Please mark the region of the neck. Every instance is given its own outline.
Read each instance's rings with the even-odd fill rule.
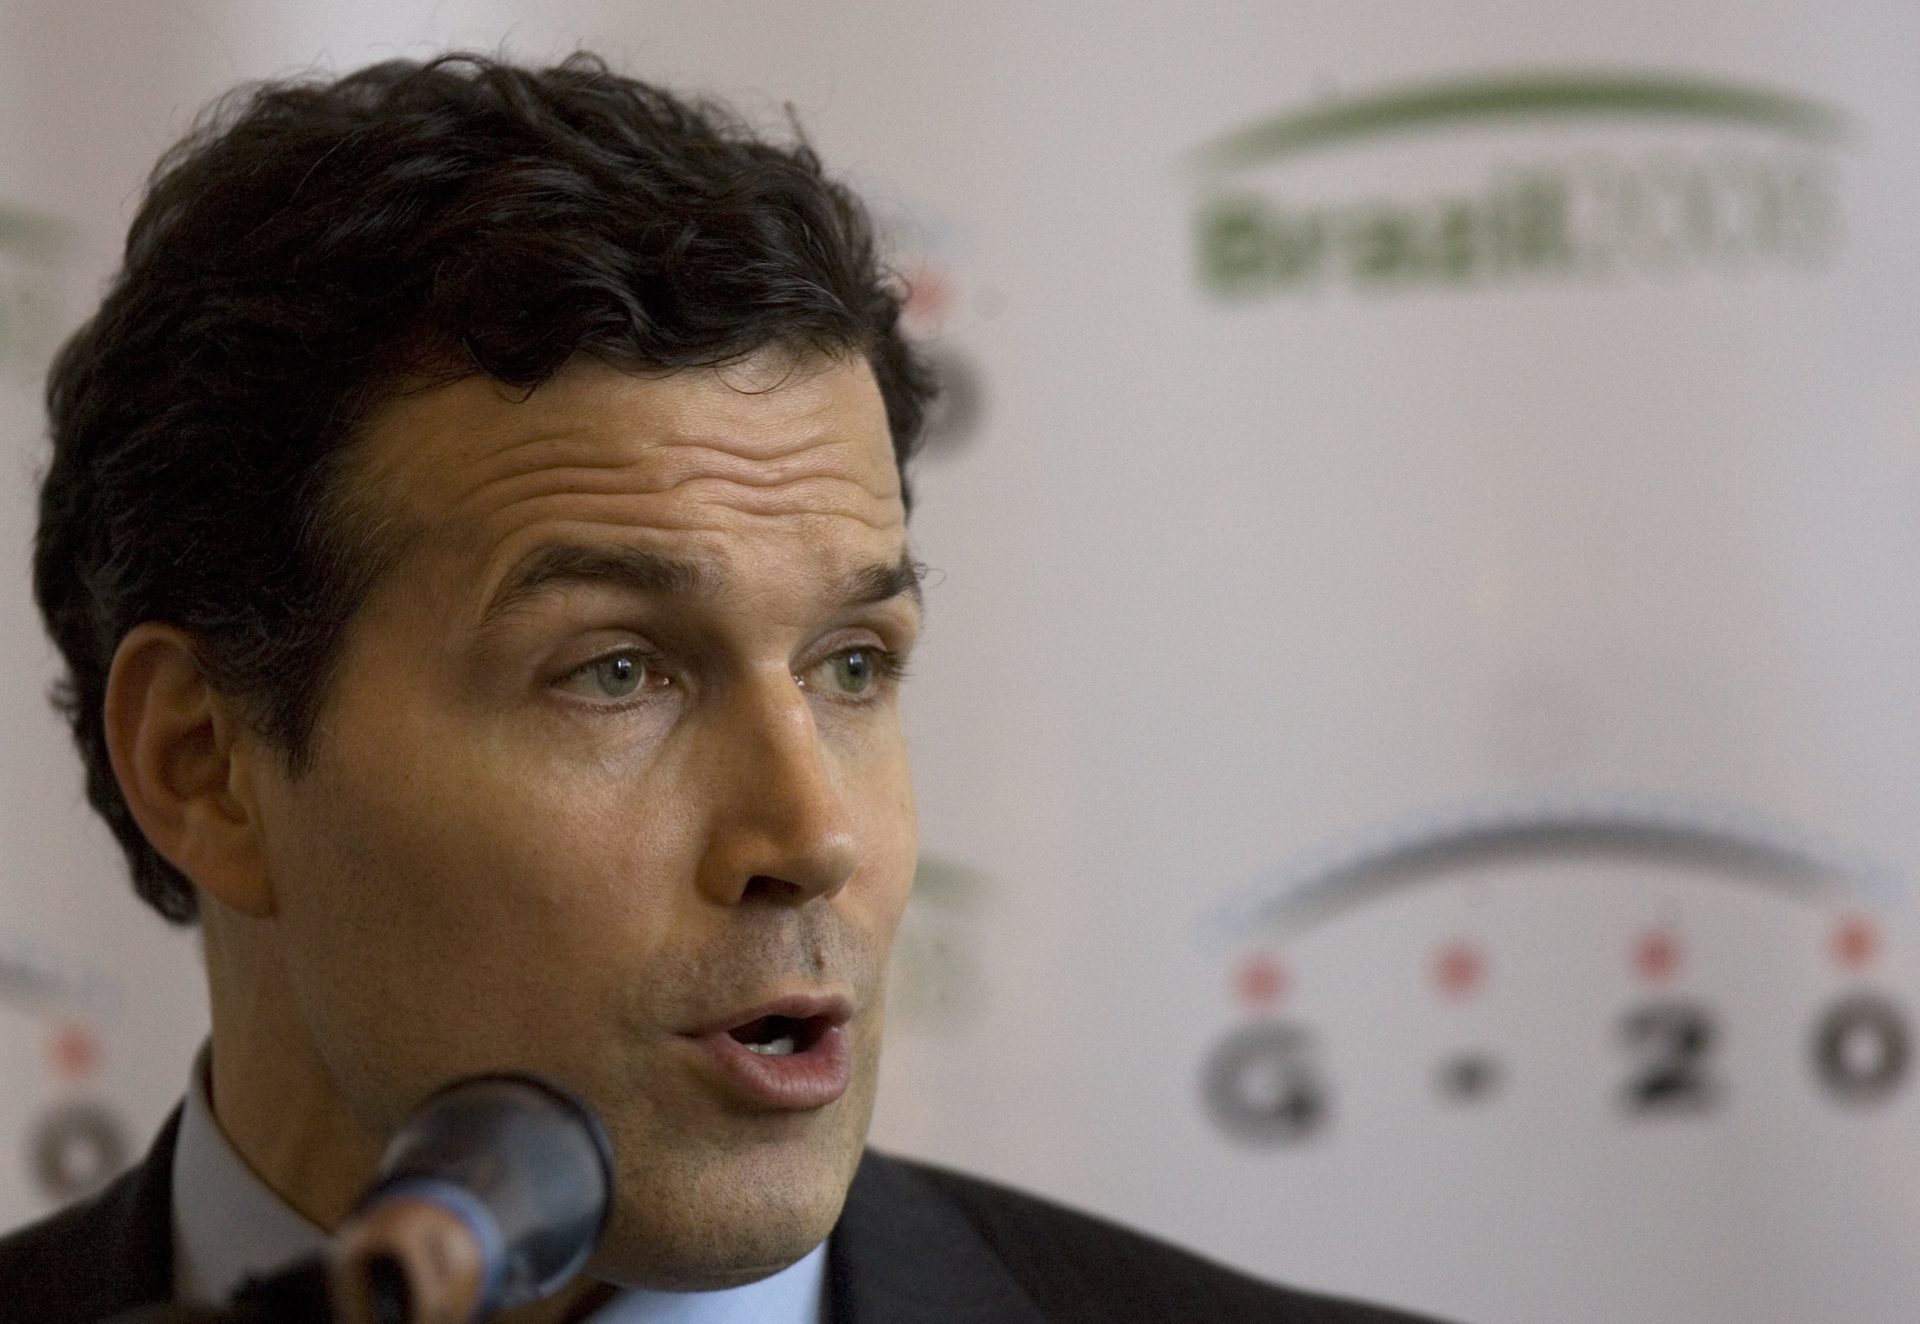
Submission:
[[[387,1137],[353,1118],[282,992],[287,986],[257,921],[218,912],[202,917],[212,1010],[210,1101],[220,1131],[247,1166],[284,1203],[316,1227],[331,1232],[350,1211],[374,1176]],[[503,1324],[566,1324],[586,1318],[612,1295],[613,1288],[584,1279],[546,1300],[494,1317]]]
[[[314,1225],[330,1230],[342,1219],[374,1174],[385,1138],[353,1120],[294,1011],[284,974],[262,929],[265,923],[207,907],[203,923],[212,1017],[211,1103],[222,1132],[246,1164],[281,1200]]]

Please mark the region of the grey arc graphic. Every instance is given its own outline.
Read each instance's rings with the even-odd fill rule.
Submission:
[[[1538,797],[1424,816],[1261,881],[1210,918],[1211,936],[1222,945],[1290,938],[1412,888],[1459,876],[1472,867],[1584,856],[1686,868],[1702,882],[1757,887],[1820,909],[1885,908],[1904,893],[1900,876],[1758,817],[1648,797]],[[1262,1014],[1242,1023],[1216,1042],[1201,1063],[1201,1096],[1216,1125],[1231,1140],[1264,1146],[1296,1144],[1322,1135],[1337,1109],[1338,1091],[1317,1032],[1299,1021]],[[1722,1023],[1712,1006],[1687,998],[1663,997],[1630,1005],[1618,1033],[1633,1062],[1617,1094],[1627,1117],[1706,1116],[1726,1093],[1716,1054]],[[1878,991],[1854,988],[1815,1015],[1805,1046],[1819,1094],[1850,1109],[1884,1105],[1901,1094],[1914,1057],[1914,1040],[1905,1008]],[[1505,1059],[1480,1044],[1443,1058],[1433,1083],[1449,1107],[1483,1103],[1504,1091]]]
[[[1833,845],[1749,814],[1647,798],[1625,797],[1547,797],[1432,814],[1260,880],[1209,917],[1205,925],[1218,940],[1238,941],[1253,933],[1295,934],[1430,880],[1440,872],[1534,858],[1563,858],[1580,855],[1683,865],[1729,884],[1759,887],[1823,909],[1858,906],[1877,911],[1889,909],[1904,893],[1903,880],[1895,870],[1856,858]]]

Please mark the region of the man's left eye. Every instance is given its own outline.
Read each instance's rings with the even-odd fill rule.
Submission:
[[[667,680],[646,654],[633,649],[622,649],[591,661],[577,668],[557,682],[560,689],[585,699],[618,702],[642,697],[643,692],[662,688]]]
[[[840,688],[849,693],[862,693],[868,689],[876,677],[875,661],[871,653],[864,649],[851,649],[835,655],[828,663]]]
[[[882,649],[862,646],[842,650],[825,659],[815,670],[833,690],[842,695],[856,697],[871,694],[884,679],[895,673],[893,659]]]

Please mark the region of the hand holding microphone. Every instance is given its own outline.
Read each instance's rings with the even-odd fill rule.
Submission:
[[[466,1220],[436,1200],[400,1194],[380,1200],[340,1227],[325,1259],[324,1278],[334,1324],[463,1324],[486,1317],[485,1290],[490,1275],[486,1255]]]

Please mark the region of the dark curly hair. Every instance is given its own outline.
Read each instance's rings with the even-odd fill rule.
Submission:
[[[529,390],[580,354],[645,370],[719,364],[769,346],[866,357],[881,391],[903,482],[933,384],[898,327],[902,291],[877,260],[869,218],[805,143],[770,144],[725,111],[616,74],[587,54],[539,71],[465,54],[379,64],[335,80],[303,79],[243,88],[222,101],[158,165],[128,237],[123,265],[96,315],[61,350],[47,384],[53,455],[41,492],[34,576],[36,599],[69,671],[55,692],[85,759],[88,796],[127,851],[138,893],[170,920],[190,922],[198,911],[193,886],[144,839],[110,769],[102,718],[106,677],[118,642],[140,621],[163,620],[190,633],[204,672],[300,770],[345,625],[399,550],[346,483],[351,443],[373,408],[399,391],[480,374]]]

